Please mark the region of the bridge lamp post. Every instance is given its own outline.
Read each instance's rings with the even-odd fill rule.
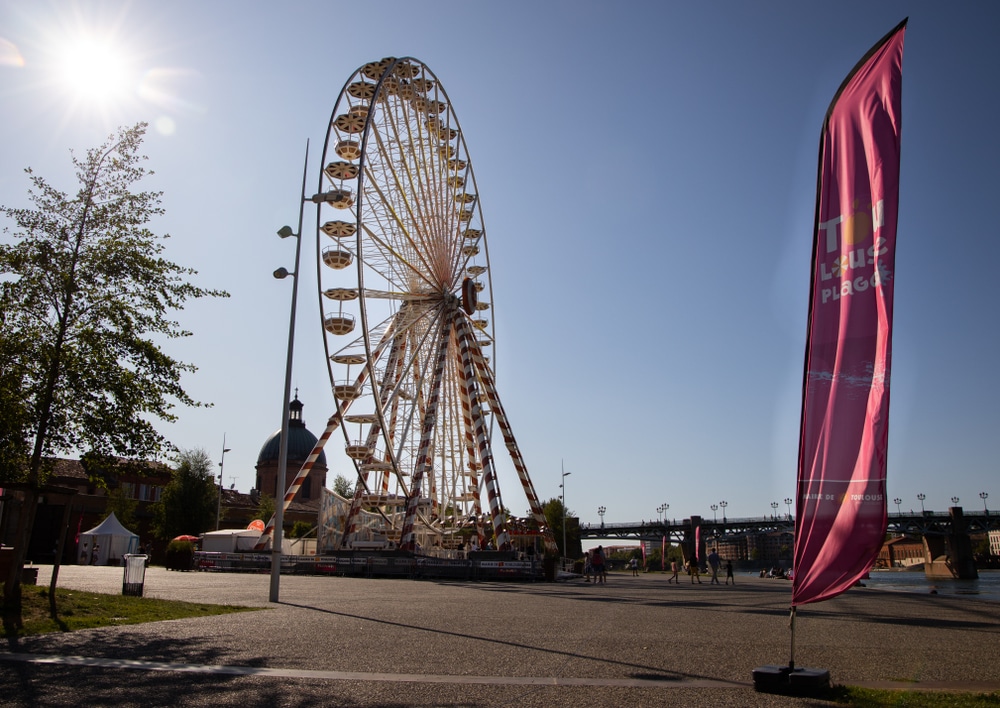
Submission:
[[[791,498],[787,497],[783,500],[786,506],[788,519],[791,520],[790,506],[793,500]]]
[[[600,524],[602,529],[604,528],[604,521],[603,519],[606,512],[606,507],[604,506],[599,506],[598,509],[598,513],[601,519],[601,520]]]
[[[897,508],[897,514],[901,516],[901,511],[900,507],[902,499],[897,497],[898,498],[894,498],[893,503],[896,504]]]
[[[713,520],[714,524],[717,524],[717,517],[716,513],[719,507],[717,504],[712,504],[710,507],[713,512]]]
[[[728,506],[728,502],[726,501],[720,501],[719,504],[723,511],[723,522],[725,525],[726,521],[726,507]]]
[[[921,504],[922,515],[925,515],[924,500],[926,499],[926,495],[923,493],[919,493],[918,492],[917,497]]]
[[[984,506],[984,512],[988,517],[988,510],[986,501],[989,495],[985,492],[980,492],[979,496],[983,500]]]
[[[669,508],[668,504],[664,503],[657,507],[658,517],[661,524],[663,523],[663,515],[665,511]]]
[[[958,505],[960,500],[958,496],[952,496],[951,499],[952,504],[956,506]]]
[[[777,509],[779,506],[778,502],[774,501],[770,505],[772,509],[772,519],[774,519],[775,518]]]

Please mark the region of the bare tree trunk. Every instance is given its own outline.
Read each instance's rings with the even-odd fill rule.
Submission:
[[[49,587],[49,602],[50,614],[53,619],[57,617],[56,596],[56,590],[58,574],[64,551],[66,539],[68,535],[71,515],[71,498],[68,498],[65,506],[61,532],[59,536]]]

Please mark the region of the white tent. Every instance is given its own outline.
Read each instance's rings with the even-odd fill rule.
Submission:
[[[262,533],[258,530],[246,529],[226,529],[203,533],[201,537],[203,551],[229,553],[243,551],[252,551]]]
[[[124,527],[113,512],[97,526],[80,534],[78,563],[83,564],[105,565],[109,564],[118,565],[125,554],[135,552],[139,544],[139,536]]]

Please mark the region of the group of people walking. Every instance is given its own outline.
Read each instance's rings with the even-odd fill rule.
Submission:
[[[707,558],[710,575],[710,584],[721,584],[718,577],[719,571],[722,566],[722,561],[714,547]],[[702,584],[701,577],[701,567],[697,557],[691,557],[685,565],[687,572],[691,579],[691,583]],[[726,560],[724,567],[726,572],[725,585],[736,584],[731,560]],[[679,582],[680,563],[676,560],[671,562],[672,576],[668,579],[668,583]]]
[[[585,553],[584,560],[584,578],[586,582],[591,582],[591,576],[594,583],[605,583],[607,575],[606,568],[606,561],[603,546],[598,547]],[[725,565],[714,547],[707,557],[708,569],[710,576],[710,584],[722,584],[719,579],[719,570],[725,568],[725,585],[735,584],[732,561],[726,560]],[[683,565],[691,580],[691,584],[703,584],[701,578],[701,567],[697,557],[692,556],[685,564],[675,560],[671,561],[671,576],[667,582],[680,584],[679,574]],[[636,578],[639,574],[639,565],[637,559],[631,558],[628,567]]]

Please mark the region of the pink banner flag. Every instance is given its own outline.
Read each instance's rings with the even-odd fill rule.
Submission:
[[[810,301],[804,377],[797,488],[792,606],[829,599],[848,589],[870,569],[882,545],[887,524],[886,479],[894,270],[899,183],[901,111],[901,62],[906,19],[870,50],[843,82],[828,110],[821,136]]]

